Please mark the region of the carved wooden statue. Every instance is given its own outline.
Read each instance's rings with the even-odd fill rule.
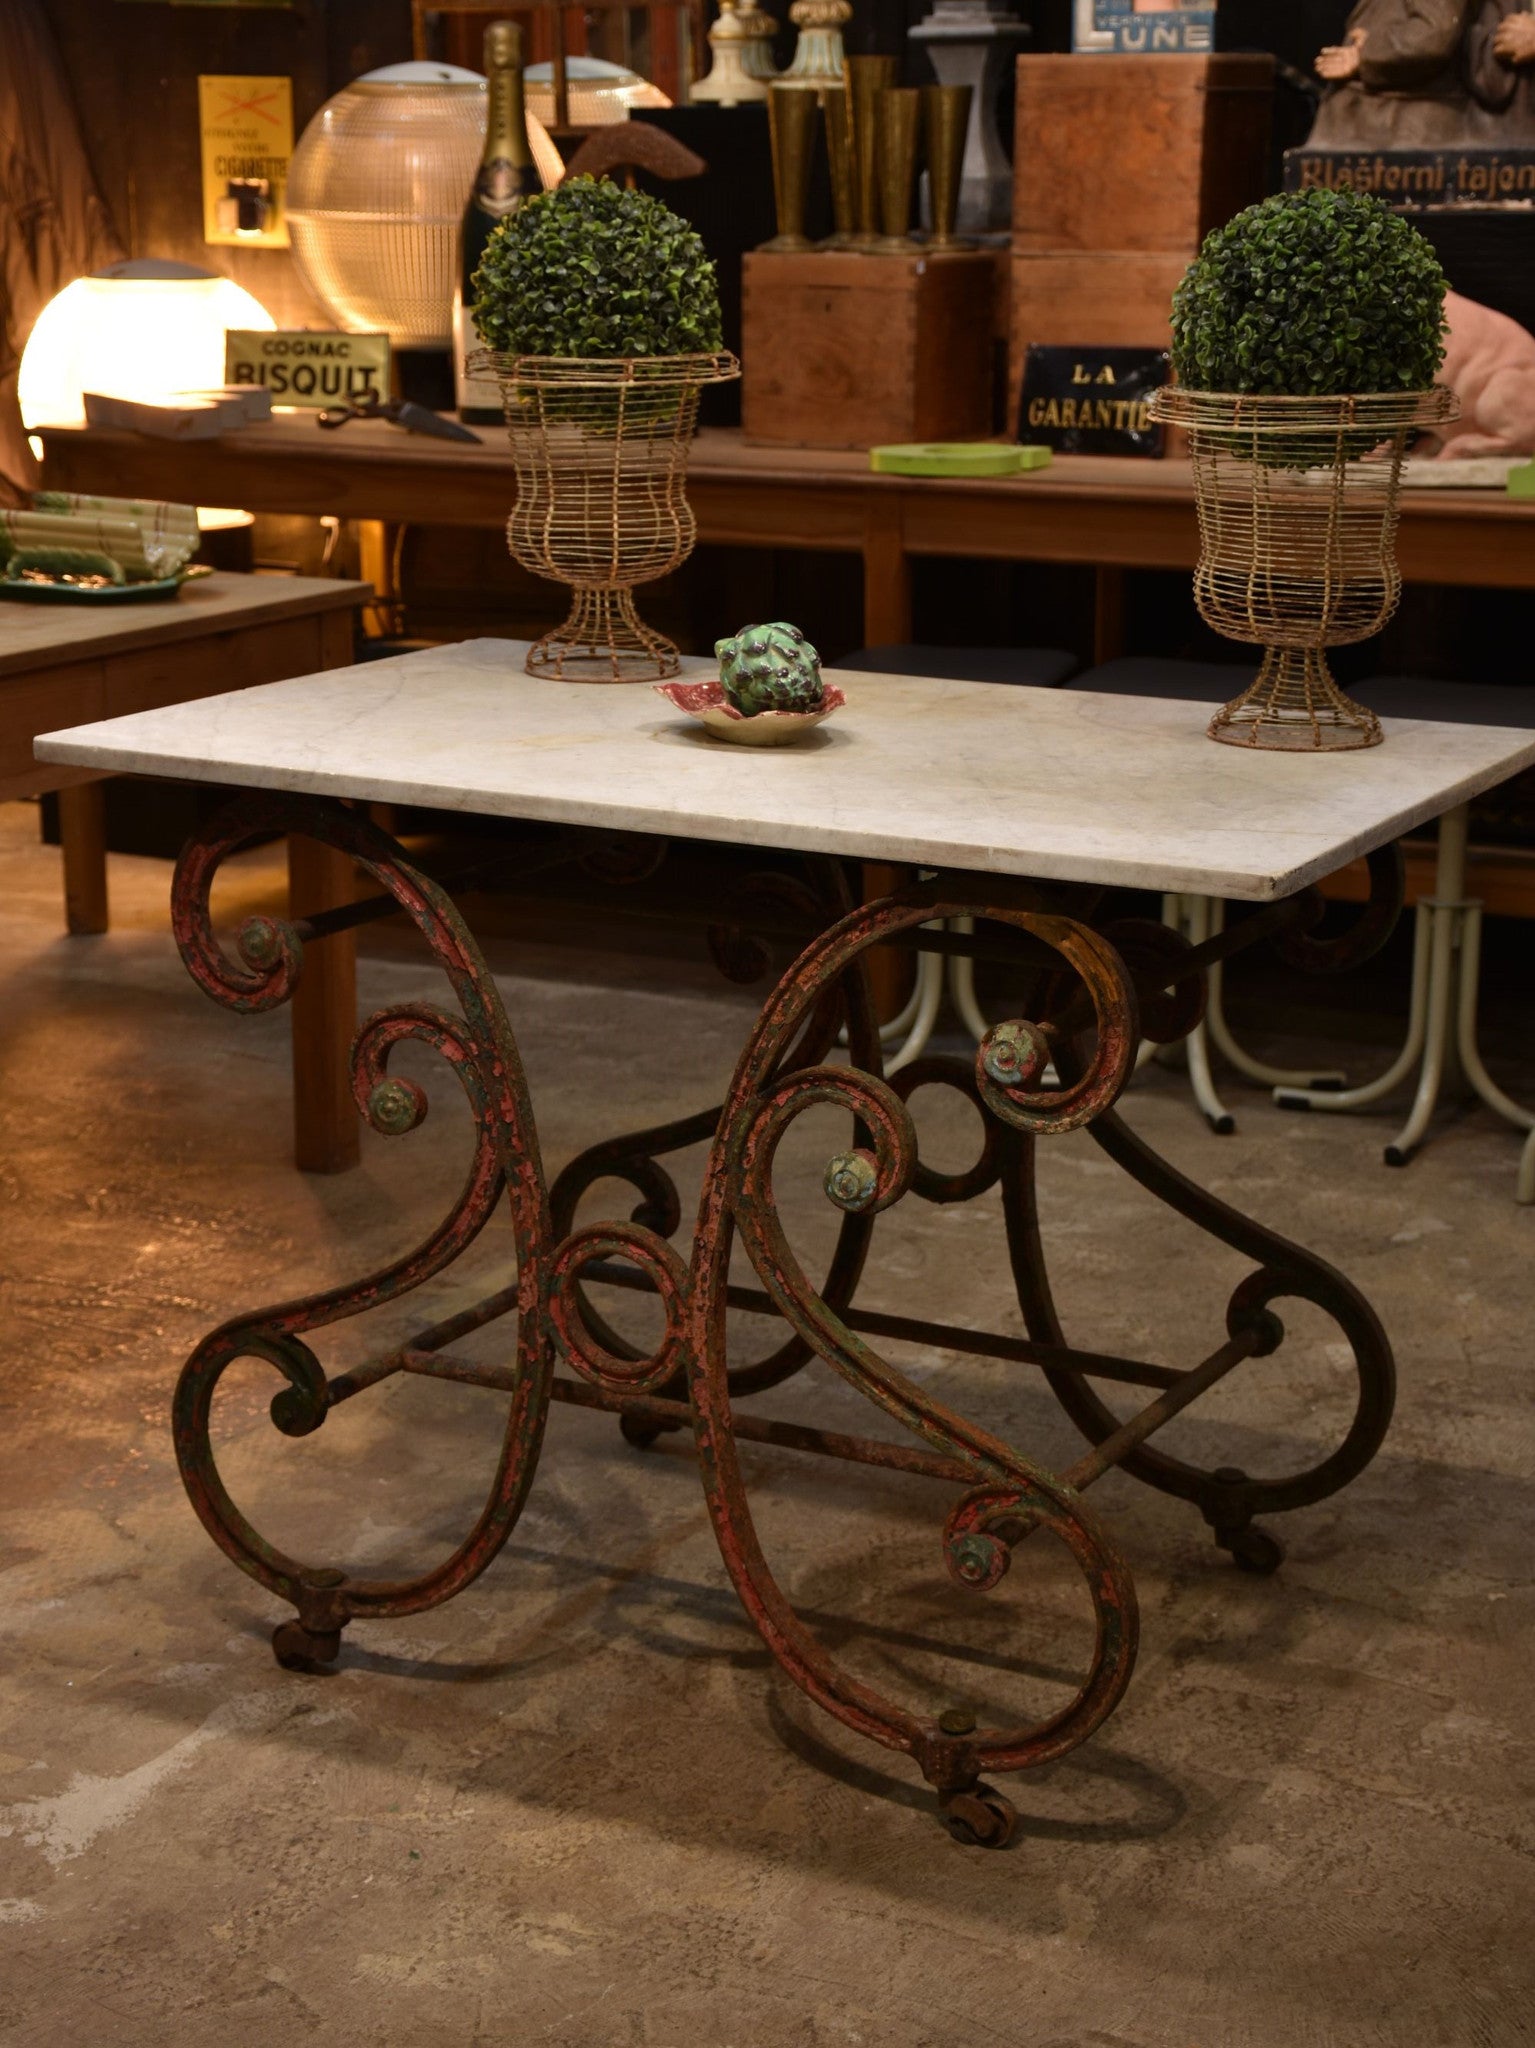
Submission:
[[[1472,140],[1474,113],[1463,70],[1463,45],[1479,0],[1359,0],[1348,20],[1344,44],[1323,49],[1317,61],[1318,74],[1330,84],[1311,137],[1312,146],[1365,149],[1435,147]]]
[[[1516,147],[1535,147],[1535,12],[1530,11],[1529,0],[1481,0],[1470,27],[1466,50],[1467,75],[1475,105],[1473,111],[1477,141]]]

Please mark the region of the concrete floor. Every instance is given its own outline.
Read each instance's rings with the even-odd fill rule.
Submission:
[[[1283,1521],[1289,1563],[1268,1581],[1233,1571],[1190,1511],[1113,1474],[1096,1496],[1138,1574],[1144,1646],[1128,1699],[1090,1746],[1009,1786],[1024,1817],[1010,1852],[963,1851],[942,1836],[915,1773],[815,1714],[766,1658],[728,1593],[686,1448],[630,1449],[608,1419],[556,1408],[532,1505],[494,1568],[454,1605],[411,1621],[354,1627],[334,1677],[283,1673],[266,1646],[275,1606],[208,1543],[182,1496],[167,1441],[167,1400],[181,1357],[226,1314],[343,1276],[419,1234],[456,1184],[466,1129],[440,1087],[427,1125],[338,1180],[299,1179],[287,1167],[286,1021],[229,1017],[191,989],[166,937],[164,867],[114,861],[115,932],[96,941],[59,936],[56,867],[24,805],[0,807],[0,1967],[0,2040],[33,2048],[260,2048],[281,2043],[689,2048],[1451,2048],[1532,2040],[1531,1543],[1535,1521],[1529,1364],[1535,1217],[1512,1204],[1517,1141],[1480,1112],[1453,1123],[1409,1173],[1380,1168],[1381,1123],[1280,1116],[1240,1088],[1241,1135],[1209,1136],[1168,1075],[1136,1085],[1130,1118],[1195,1175],[1339,1261],[1375,1298],[1399,1345],[1403,1400],[1386,1452],[1348,1493]],[[960,1596],[940,1571],[941,1494],[922,1482],[754,1449],[746,1460],[767,1551],[792,1598],[852,1666],[914,1700],[1039,1711],[1059,1699],[1086,1637],[1079,1585],[1039,1542],[993,1595]],[[264,1419],[272,1382],[252,1366],[227,1380],[218,1425],[231,1487],[269,1535],[316,1561],[341,1559],[379,1573],[441,1553],[465,1528],[493,1463],[500,1397],[396,1380],[293,1443]],[[648,989],[640,967],[496,949],[554,1166],[595,1137],[716,1098],[748,1009],[701,967]],[[1067,1323],[1078,1340],[1186,1364],[1206,1352],[1239,1267],[1122,1182],[1084,1139],[1047,1147],[1048,1224]],[[1301,1313],[1277,1362],[1238,1374],[1171,1439],[1200,1460],[1273,1473],[1335,1441],[1347,1398],[1333,1331]],[[869,1302],[1010,1329],[996,1204],[965,1212],[901,1207],[888,1222]],[[1073,1431],[1023,1370],[912,1353],[907,1366],[1048,1462],[1075,1455]],[[819,1372],[771,1398],[772,1411],[860,1427],[862,1404]],[[364,996],[396,1000],[426,977],[388,934],[364,960]],[[786,1161],[791,1193],[843,1142],[831,1119]],[[959,1164],[969,1135],[937,1106],[921,1120],[933,1159]],[[481,1289],[502,1248],[482,1240],[476,1268],[432,1289],[430,1310]],[[332,1368],[365,1350],[355,1329],[325,1348]],[[263,854],[237,886],[258,895],[274,874]]]

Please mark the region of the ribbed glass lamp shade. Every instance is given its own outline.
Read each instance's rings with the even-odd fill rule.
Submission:
[[[487,109],[486,81],[476,72],[434,62],[410,62],[365,74],[327,102],[304,131],[291,163],[286,206],[294,257],[307,286],[346,331],[387,333],[398,347],[449,347],[462,212],[472,188],[484,141]],[[535,162],[546,189],[558,181],[564,166],[543,125],[528,119]]]
[[[594,127],[626,120],[631,107],[665,108],[673,104],[666,94],[634,71],[604,60],[574,54],[566,60],[569,119],[573,127]],[[530,118],[554,122],[553,66],[546,62],[528,66],[525,75],[526,97]]]

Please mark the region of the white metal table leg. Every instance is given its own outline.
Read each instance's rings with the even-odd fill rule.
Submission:
[[[934,956],[918,954],[916,971],[911,994],[899,1012],[880,1026],[880,1043],[887,1046],[905,1038],[911,1031],[918,1017],[923,998],[923,970]],[[845,1031],[842,1036],[845,1043]]]
[[[1221,1056],[1245,1077],[1271,1087],[1334,1090],[1346,1081],[1346,1075],[1336,1070],[1284,1070],[1258,1060],[1236,1041],[1224,1011],[1224,962],[1216,962],[1210,969],[1207,976],[1208,994],[1205,1023],[1209,1039]],[[1204,899],[1208,906],[1208,927],[1204,936],[1215,937],[1224,931],[1226,907],[1221,899]]]
[[[1535,1113],[1526,1110],[1497,1085],[1488,1072],[1478,1044],[1478,1016],[1483,906],[1475,901],[1466,906],[1461,939],[1460,983],[1457,1028],[1457,1047],[1463,1071],[1473,1090],[1489,1108],[1519,1129],[1535,1134]],[[1535,1201],[1535,1142],[1527,1142],[1521,1162],[1517,1198],[1524,1203]]]
[[[1341,1111],[1370,1107],[1395,1091],[1419,1065],[1424,1049],[1429,1011],[1429,968],[1432,949],[1430,905],[1425,900],[1416,905],[1414,951],[1407,1037],[1401,1051],[1388,1070],[1372,1082],[1346,1090],[1282,1087],[1274,1090],[1274,1102],[1281,1108]]]
[[[1375,1081],[1346,1091],[1276,1089],[1274,1100],[1282,1108],[1341,1112],[1370,1107],[1390,1094],[1418,1069],[1418,1083],[1413,1107],[1404,1129],[1383,1154],[1388,1164],[1402,1165],[1422,1141],[1442,1089],[1456,1003],[1456,957],[1464,911],[1469,811],[1459,805],[1440,818],[1434,896],[1420,900],[1416,912],[1413,975],[1407,1038],[1397,1060]]]
[[[1436,902],[1427,905],[1430,932],[1425,1041],[1417,1090],[1409,1117],[1396,1139],[1385,1147],[1384,1158],[1387,1165],[1404,1166],[1424,1139],[1442,1088],[1454,1003],[1455,944],[1458,921],[1458,905]],[[1336,1107],[1340,1097],[1324,1098],[1321,1107]]]
[[[900,1042],[902,1048],[896,1058],[898,1064],[906,1065],[919,1056],[930,1040],[941,1008],[944,976],[944,959],[938,955],[918,954],[912,992],[899,1012],[881,1025],[879,1034],[882,1048]],[[845,1027],[838,1035],[838,1044],[845,1046],[848,1040]]]
[[[990,1026],[979,1006],[975,986],[975,964],[972,959],[955,955],[948,960],[948,990],[952,1001],[967,1029],[979,1044],[986,1036]],[[967,935],[973,933],[975,920],[967,917],[955,920],[953,928],[959,933]]]
[[[933,954],[918,954],[915,1013],[907,1036],[899,1051],[885,1063],[886,1077],[892,1075],[919,1058],[930,1042],[940,1014],[945,987],[944,956]]]

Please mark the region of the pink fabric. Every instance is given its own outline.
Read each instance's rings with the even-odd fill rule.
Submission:
[[[1445,303],[1449,324],[1447,357],[1440,379],[1458,393],[1462,408],[1461,418],[1448,428],[1438,458],[1450,459],[1507,454],[1535,455],[1535,337],[1510,317],[1452,292]]]

